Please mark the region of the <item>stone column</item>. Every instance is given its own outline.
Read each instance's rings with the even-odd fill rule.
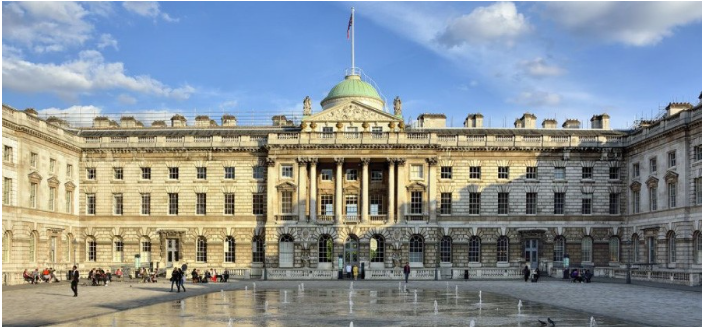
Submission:
[[[338,157],[334,159],[337,164],[336,171],[336,181],[335,186],[336,190],[335,195],[335,219],[338,223],[342,221],[342,201],[344,197],[343,194],[343,190],[342,186],[343,182],[343,176],[342,169],[343,171],[344,158]]]
[[[310,220],[314,223],[317,219],[317,158],[310,159]]]
[[[299,221],[303,221],[306,220],[306,196],[307,192],[306,188],[307,174],[307,159],[297,158],[299,174],[298,179],[298,206],[297,204],[298,211]]]
[[[267,223],[275,223],[275,217],[278,207],[275,206],[279,203],[276,201],[277,197],[277,193],[275,185],[276,181],[277,174],[276,165],[276,158],[267,158],[267,182],[266,215],[266,219]]]
[[[437,218],[437,197],[436,193],[437,185],[436,179],[437,163],[437,158],[427,158],[426,161],[428,164],[428,204],[429,220],[432,222],[436,222]]]
[[[389,191],[387,204],[388,206],[387,211],[388,221],[395,221],[395,205],[394,198],[395,200],[394,186],[395,182],[394,175],[394,170],[395,160],[390,158],[388,160],[389,167],[388,172],[388,193]]]
[[[361,217],[361,221],[365,223],[369,221],[369,166],[370,158],[361,158],[362,168],[362,196],[361,205],[362,203],[361,212],[362,216]]]
[[[398,175],[397,180],[397,195],[398,193],[397,202],[397,212],[399,220],[403,220],[408,206],[406,200],[407,193],[406,188],[407,183],[406,162],[405,157],[396,159]]]

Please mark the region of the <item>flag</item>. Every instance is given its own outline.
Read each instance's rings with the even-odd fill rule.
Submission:
[[[351,14],[347,30],[347,39],[349,39],[350,35],[350,30],[353,24],[353,15]]]

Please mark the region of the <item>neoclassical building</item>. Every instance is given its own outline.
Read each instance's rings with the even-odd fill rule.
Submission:
[[[364,265],[366,279],[397,278],[400,263],[410,262],[415,278],[462,279],[466,269],[472,277],[516,277],[526,263],[558,276],[568,254],[570,267],[593,268],[598,275],[624,277],[626,264],[634,264],[633,278],[701,285],[702,151],[701,104],[673,103],[660,119],[641,123],[632,130],[610,130],[608,114],[595,115],[587,129],[578,120],[567,120],[560,128],[556,120],[546,118],[538,128],[536,117],[528,112],[516,121],[513,129],[484,127],[482,114],[469,114],[462,128],[447,127],[444,114],[422,114],[412,127],[404,125],[401,100],[396,98],[391,114],[375,89],[356,75],[348,75],[323,98],[321,112],[312,113],[309,97],[304,100],[300,124],[275,115],[271,126],[239,126],[235,116],[225,115],[219,121],[199,115],[192,125],[181,115],[146,126],[132,117],[121,117],[119,123],[106,117],[96,117],[91,128],[72,127],[58,118],[40,119],[32,108],[22,111],[3,104],[3,264],[3,283],[20,284],[22,269],[52,267],[62,271],[77,263],[81,269],[150,267],[164,269],[187,262],[190,268],[229,268],[241,278],[336,278],[340,264]]]

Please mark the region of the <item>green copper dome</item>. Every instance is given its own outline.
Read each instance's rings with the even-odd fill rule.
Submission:
[[[366,82],[362,81],[358,75],[347,75],[344,80],[331,89],[326,98],[321,101],[322,104],[329,100],[342,97],[366,97],[375,99],[382,101],[381,97],[373,86]]]

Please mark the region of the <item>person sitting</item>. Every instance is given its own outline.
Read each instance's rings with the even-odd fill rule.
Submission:
[[[88,274],[88,279],[92,281],[92,285],[96,285],[95,274],[95,268],[94,268],[90,270]]]
[[[574,269],[571,274],[572,281],[573,283],[578,282],[582,283],[583,281],[583,280],[578,269]]]
[[[50,282],[60,282],[60,280],[56,277],[55,272],[56,271],[52,268],[49,268]]]
[[[40,279],[40,271],[39,273],[38,268],[34,268],[36,269],[32,272],[32,276],[34,280],[34,284],[38,284]]]
[[[586,283],[590,283],[591,279],[593,276],[593,274],[587,269],[584,274],[584,279]]]
[[[115,275],[117,279],[121,280],[123,275],[122,269],[120,268],[118,268],[115,273],[114,275]]]
[[[212,276],[211,273],[207,268],[204,276],[202,284],[203,283],[208,283],[209,279],[210,281]]]
[[[531,272],[531,282],[538,282],[540,275],[538,270],[537,269],[533,269]]]
[[[51,278],[50,275],[49,269],[47,268],[45,268],[41,273],[41,277],[42,281],[47,282],[49,282]]]
[[[199,276],[197,270],[194,268],[192,272],[191,271],[192,281],[194,283],[198,283],[199,281]]]
[[[29,284],[34,284],[35,282],[34,277],[25,269],[23,273],[24,282],[25,281],[27,281],[31,283]]]
[[[212,271],[212,282],[216,283],[219,276],[217,273],[217,270],[213,269],[211,269]]]
[[[227,282],[227,281],[229,278],[229,270],[225,269],[222,276],[222,282]]]

